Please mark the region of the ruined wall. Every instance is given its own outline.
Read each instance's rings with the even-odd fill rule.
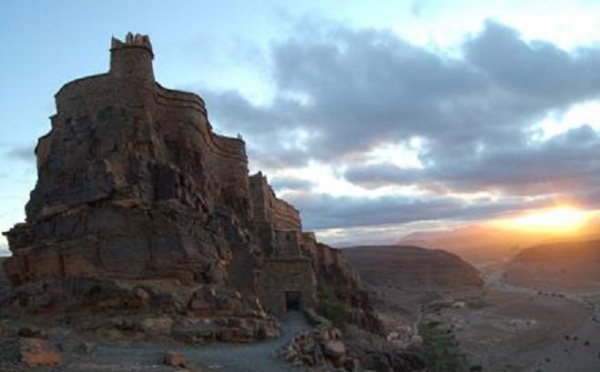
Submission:
[[[311,239],[311,235],[305,236],[304,245],[309,252],[315,271],[319,277],[329,282],[338,282],[346,286],[353,288],[360,288],[362,285],[359,273],[347,262],[340,249],[333,248],[323,244],[318,243]]]
[[[293,230],[275,230],[276,242],[276,247],[275,255],[279,257],[298,257],[305,256],[302,245],[302,234],[297,231]]]
[[[250,181],[251,193],[253,201],[255,220],[261,222],[267,222],[271,224],[275,230],[291,230],[302,231],[302,226],[299,212],[291,205],[283,200],[277,198],[273,190],[264,176],[260,172],[250,177]]]
[[[264,300],[264,304],[267,309],[274,314],[279,316],[284,315],[287,311],[286,296],[286,292],[299,292],[301,296],[299,303],[300,308],[308,308],[314,306],[316,279],[313,272],[310,259],[305,258],[282,258],[278,259],[269,259],[265,260],[260,277],[260,286]]]

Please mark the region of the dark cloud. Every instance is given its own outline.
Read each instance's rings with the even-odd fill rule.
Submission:
[[[308,180],[290,176],[278,176],[271,179],[270,182],[271,185],[277,192],[289,190],[296,191],[309,191],[314,185],[314,183]]]
[[[600,135],[588,126],[582,126],[554,137],[544,142],[535,142],[523,147],[499,148],[472,155],[469,161],[457,161],[451,158],[440,159],[433,165],[420,169],[404,169],[388,163],[363,165],[348,168],[345,175],[349,181],[370,188],[376,188],[392,184],[403,185],[419,184],[425,187],[435,185],[439,188],[464,192],[489,191],[499,191],[505,194],[521,195],[558,194],[591,187],[600,181],[600,160],[595,159],[600,150]]]
[[[497,85],[527,100],[527,104],[534,107],[536,102],[542,109],[549,106],[556,107],[569,104],[580,100],[597,96],[600,85],[600,75],[597,70],[600,63],[600,50],[596,49],[582,48],[570,53],[562,50],[549,42],[537,41],[526,43],[521,40],[517,31],[492,22],[488,22],[484,31],[466,43],[464,50],[467,61],[486,72],[494,81]]]
[[[517,208],[533,208],[547,205],[550,200],[537,200],[525,201],[519,198],[506,198],[500,201],[484,197],[466,202],[458,198],[446,196],[416,197],[390,196],[376,198],[362,197],[336,197],[326,194],[304,193],[299,193],[285,197],[291,204],[302,206],[301,213],[306,229],[346,228],[350,227],[408,223],[414,221],[440,220],[449,219],[465,221],[502,216],[507,211]]]
[[[597,194],[600,166],[596,159],[600,145],[599,134],[586,124],[545,141],[532,141],[531,136],[536,124],[550,113],[562,113],[574,104],[591,101],[600,98],[600,46],[584,47],[567,52],[548,42],[523,40],[516,30],[488,21],[483,30],[465,40],[456,56],[413,45],[389,31],[369,29],[358,30],[339,25],[304,20],[297,28],[298,33],[271,44],[271,61],[264,67],[269,69],[275,93],[273,101],[266,105],[256,105],[238,92],[203,92],[211,112],[211,118],[219,128],[242,132],[248,139],[250,160],[267,170],[308,164],[313,161],[329,163],[340,169],[347,168],[345,179],[363,187],[374,188],[391,185],[410,185],[438,196],[421,198],[338,198],[297,193],[294,201],[304,213],[308,225],[315,227],[357,226],[361,224],[392,223],[445,218],[475,218],[529,206],[522,202],[536,196],[590,200]],[[388,144],[408,143],[415,138],[422,139],[423,146],[417,150],[424,169],[404,169],[388,163],[372,164],[364,162],[366,152]],[[447,195],[478,191],[496,191],[503,199],[498,202],[484,201],[475,206]]]
[[[276,90],[275,100],[269,106],[255,106],[237,92],[205,93],[214,120],[224,127],[249,133],[258,148],[269,148],[271,156],[283,159],[281,164],[314,158],[329,161],[367,150],[391,139],[400,140],[412,137],[429,138],[429,151],[425,156],[433,161],[437,157],[467,155],[482,144],[490,146],[524,144],[526,129],[550,110],[565,109],[572,103],[597,97],[600,92],[600,50],[581,48],[570,54],[544,42],[527,43],[521,40],[517,31],[489,21],[484,30],[466,41],[463,46],[464,58],[451,58],[408,43],[390,32],[377,30],[353,30],[342,27],[323,27],[313,32],[306,31],[272,46],[272,75]],[[310,151],[300,151],[292,146],[286,146],[294,137],[294,131],[300,129],[310,133]]]
[[[6,152],[5,154],[9,159],[30,162],[35,162],[34,146],[26,145],[28,146],[18,146],[14,147]]]

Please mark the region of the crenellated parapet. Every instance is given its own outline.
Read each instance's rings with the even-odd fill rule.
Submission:
[[[152,52],[152,46],[148,35],[135,34],[135,35],[130,32],[126,35],[125,40],[126,41],[122,41],[112,36],[111,43],[111,51],[114,50],[135,47],[140,48],[144,48],[151,52]]]
[[[147,35],[133,35],[129,32],[124,42],[113,37],[111,41],[111,49],[110,74],[123,78],[127,78],[138,81],[154,81],[152,61],[154,57],[151,43]]]

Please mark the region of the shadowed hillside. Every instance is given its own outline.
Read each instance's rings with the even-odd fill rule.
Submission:
[[[406,289],[454,289],[464,287],[481,287],[482,281],[478,271],[473,267],[454,254],[439,250],[432,250],[411,246],[361,246],[343,250],[343,254],[352,265],[358,270],[365,281],[375,286],[388,286]]]
[[[600,281],[600,239],[595,240],[560,242],[535,246],[524,250],[516,256],[508,266],[504,275],[505,279],[512,284],[527,286],[550,286],[558,288],[578,288],[597,285]]]
[[[534,244],[543,240],[541,237],[512,232],[510,234],[505,231],[485,226],[468,226],[470,227],[460,228],[455,230],[445,231],[419,232],[408,235],[398,242],[400,245],[416,245],[427,248],[436,249],[442,249],[457,255],[474,265],[483,265],[512,258],[517,253],[524,247]]]

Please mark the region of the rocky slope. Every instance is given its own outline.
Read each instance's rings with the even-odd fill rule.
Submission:
[[[455,255],[441,250],[432,250],[410,246],[364,246],[344,249],[343,254],[348,260],[359,272],[364,281],[378,287],[387,286],[410,290],[442,290],[466,288],[479,288],[482,284],[479,272],[473,267]]]

